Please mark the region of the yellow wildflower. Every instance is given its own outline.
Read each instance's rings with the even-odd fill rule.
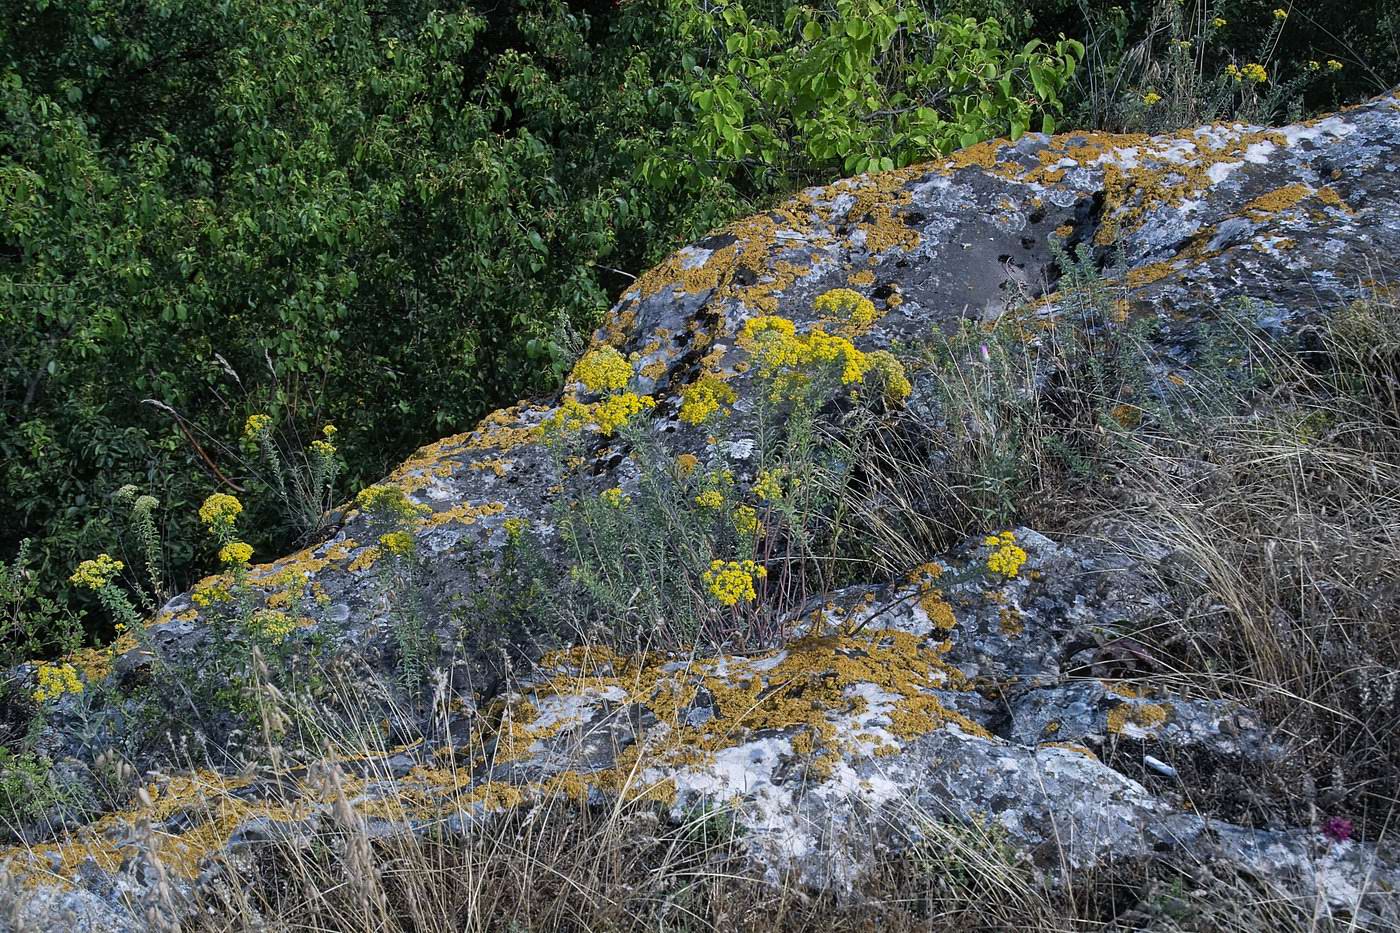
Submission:
[[[840,364],[840,378],[843,385],[861,381],[868,366],[865,354],[855,348],[847,338],[828,334],[818,326],[805,336],[796,336],[794,322],[772,315],[761,315],[747,321],[739,333],[737,343],[755,357],[761,374],[768,378],[779,377],[778,392],[805,381],[802,370],[832,364]]]
[[[746,505],[741,505],[734,511],[734,523],[736,531],[743,535],[750,536],[759,536],[764,528],[758,518],[758,513],[753,507]]]
[[[1213,27],[1218,29],[1223,27],[1227,25],[1227,21],[1223,18],[1219,17],[1215,17],[1212,21]]]
[[[878,317],[878,312],[870,299],[849,288],[836,288],[822,294],[815,299],[813,305],[815,310],[825,318],[836,324],[840,330],[852,336],[862,333],[872,325]]]
[[[313,454],[319,458],[328,460],[336,454],[336,449],[334,445],[326,441],[317,439],[311,442],[310,447]]]
[[[707,374],[681,389],[682,405],[679,412],[679,419],[694,426],[702,424],[723,406],[734,403],[736,396],[734,389],[719,377],[712,374]]]
[[[217,602],[223,602],[232,598],[227,586],[229,580],[224,576],[217,576],[204,579],[197,583],[191,593],[191,601],[202,608],[206,608]]]
[[[709,569],[702,576],[711,593],[718,602],[726,606],[734,606],[741,602],[749,602],[756,599],[755,580],[766,578],[767,570],[749,559],[741,562],[718,560],[714,560]]]
[[[724,495],[718,490],[711,489],[703,491],[694,498],[695,504],[703,508],[712,509],[718,509],[722,507],[724,503]]]
[[[1310,72],[1316,72],[1320,70],[1321,66],[1317,60],[1309,60],[1306,64],[1306,70]]]
[[[282,611],[263,609],[253,613],[249,620],[250,627],[263,636],[273,641],[278,642],[284,641],[288,635],[302,624],[300,620]]]
[[[687,476],[695,470],[698,465],[698,457],[690,453],[682,453],[676,457],[676,465],[682,477]]]
[[[240,565],[248,563],[253,553],[252,545],[239,541],[233,541],[223,546],[218,553],[219,560],[223,563]]]
[[[246,440],[255,441],[261,438],[269,429],[272,421],[271,417],[265,414],[252,414],[246,419],[244,427],[243,436]]]
[[[1016,544],[1014,533],[1008,530],[996,535],[987,536],[983,542],[984,546],[994,549],[986,557],[986,566],[988,571],[1011,579],[1017,576],[1021,567],[1028,558],[1027,552]]]
[[[78,586],[94,590],[101,590],[115,579],[125,566],[122,562],[102,552],[96,558],[82,561],[68,580]]]
[[[361,490],[356,497],[356,502],[361,510],[379,519],[395,521],[406,520],[432,511],[431,507],[414,503],[400,486],[389,484],[376,484]]]
[[[581,382],[587,390],[594,393],[617,392],[626,388],[633,375],[632,367],[618,350],[610,346],[603,346],[586,352],[574,368],[569,380]]]
[[[1232,63],[1226,65],[1224,70],[1226,75],[1237,80],[1239,79],[1240,73],[1239,68]]]
[[[41,662],[36,669],[37,686],[32,695],[36,702],[43,703],[69,693],[77,694],[82,692],[83,686],[73,665],[68,663],[60,664]]]
[[[1274,19],[1281,22],[1288,18],[1288,11],[1282,8],[1275,8],[1272,12]]]
[[[620,487],[613,487],[602,492],[599,497],[604,504],[615,509],[622,509],[631,499],[622,491]]]
[[[518,543],[522,538],[529,525],[528,520],[518,517],[514,517],[504,520],[503,527],[507,536],[507,540],[513,543]]]
[[[639,396],[631,392],[613,396],[596,406],[593,412],[593,419],[599,430],[605,436],[610,436],[627,423],[632,416],[644,410],[653,409],[657,404],[651,396]]]
[[[543,427],[548,431],[560,433],[570,433],[580,431],[592,420],[594,407],[580,402],[575,398],[569,397],[562,400],[560,407],[543,423]]]
[[[1331,72],[1336,72],[1343,69],[1343,65],[1340,61],[1333,59],[1329,59],[1327,62],[1327,69]]]
[[[1154,91],[1148,91],[1142,98],[1143,102],[1146,106],[1151,107],[1158,103],[1162,100],[1162,97]]]
[[[394,556],[403,557],[411,556],[415,549],[415,541],[413,535],[405,531],[399,530],[386,533],[380,536],[378,541],[384,551]]]
[[[912,386],[908,379],[902,363],[889,351],[879,350],[865,354],[869,373],[877,374],[883,382],[885,397],[891,401],[901,401],[912,394]]]
[[[1260,63],[1248,63],[1238,70],[1240,79],[1248,80],[1258,83],[1265,83],[1268,79],[1268,75],[1266,69]]]
[[[783,497],[782,480],[786,472],[781,470],[766,470],[759,473],[752,488],[755,495],[761,500],[775,500]]]
[[[232,528],[237,517],[244,509],[238,499],[231,495],[223,493],[215,493],[206,498],[199,510],[199,517],[211,530]]]
[[[324,438],[328,440],[332,438],[337,433],[337,429],[335,425],[327,422],[323,427],[321,432]]]

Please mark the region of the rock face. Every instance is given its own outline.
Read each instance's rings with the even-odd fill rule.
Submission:
[[[212,772],[154,782],[149,807],[102,817],[81,840],[61,838],[10,851],[11,870],[31,879],[29,916],[70,914],[90,929],[140,929],[117,905],[143,888],[122,843],[139,817],[170,835],[162,856],[186,883],[261,837],[310,832],[341,796],[379,832],[447,820],[462,829],[496,811],[552,796],[651,799],[679,814],[718,806],[744,829],[743,843],[760,872],[855,892],[873,845],[899,853],[936,821],[984,824],[1046,873],[1177,855],[1232,864],[1337,914],[1400,922],[1395,864],[1369,846],[1328,840],[1312,826],[1254,826],[1193,813],[1191,777],[1204,763],[1248,773],[1282,754],[1253,713],[1224,702],[1183,697],[1148,683],[1070,676],[1092,661],[1095,632],[1160,610],[1161,598],[1131,566],[1016,528],[1017,567],[996,564],[1000,543],[974,540],[902,582],[840,590],[793,623],[786,644],[703,657],[623,656],[520,626],[496,638],[507,652],[467,651],[438,687],[449,714],[434,736],[366,763],[346,761],[334,795],[305,772],[274,782]],[[678,252],[627,291],[594,341],[623,353],[639,411],[625,413],[672,456],[722,457],[742,490],[756,479],[744,425],[764,389],[744,325],[764,315],[786,319],[800,335],[819,324],[818,297],[842,287],[870,299],[876,315],[854,338],[863,353],[907,345],[966,320],[1013,319],[1031,342],[1061,314],[1062,243],[1128,286],[1122,315],[1150,320],[1161,380],[1188,378],[1198,330],[1233,305],[1271,334],[1295,334],[1317,315],[1364,297],[1374,267],[1400,248],[1400,101],[1392,94],[1331,117],[1281,129],[1219,125],[1162,137],[1040,136],[977,145],[940,162],[819,187]],[[564,564],[554,526],[560,467],[544,436],[551,424],[578,419],[591,491],[636,491],[639,472],[579,371],[561,400],[500,410],[472,431],[425,447],[384,481],[407,494],[402,515],[418,553],[419,612],[439,644],[460,643],[463,614],[487,589],[502,548],[528,526],[548,559]],[[251,588],[265,611],[299,610],[307,646],[374,667],[395,654],[391,605],[380,582],[382,516],[362,501],[324,542],[250,573]],[[220,635],[204,621],[215,580],[167,605],[142,645],[115,661],[111,679],[136,677],[156,652],[175,654]],[[61,703],[46,739],[55,757],[93,758],[92,737],[121,731],[121,709],[64,718]],[[735,416],[722,444],[684,411],[700,384]],[[916,378],[908,408],[917,413],[933,404]]]

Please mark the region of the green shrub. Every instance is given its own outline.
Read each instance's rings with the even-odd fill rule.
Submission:
[[[777,23],[752,15],[736,0],[710,14],[706,27],[721,36],[727,56],[692,95],[699,109],[691,142],[696,165],[723,172],[748,167],[800,176],[816,170],[850,173],[893,168],[997,136],[1017,137],[1030,128],[1052,132],[1063,107],[1060,97],[1084,52],[1081,43],[1061,37],[1053,46],[1034,39],[1022,45],[994,20],[957,17],[935,18],[915,4],[896,0],[835,0],[812,7],[788,6]]]

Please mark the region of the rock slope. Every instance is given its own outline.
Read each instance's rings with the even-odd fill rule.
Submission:
[[[1228,862],[1339,915],[1396,919],[1396,866],[1369,846],[1329,840],[1309,826],[1263,828],[1204,817],[1191,810],[1191,775],[1205,766],[1249,771],[1281,753],[1250,711],[1122,681],[1068,676],[1092,658],[1093,632],[1159,610],[1160,598],[1131,567],[1015,529],[1025,562],[1008,574],[987,572],[999,543],[976,541],[919,569],[908,583],[842,589],[800,620],[787,644],[711,657],[622,656],[531,630],[505,632],[511,676],[487,650],[457,662],[438,689],[453,711],[439,731],[444,740],[396,749],[372,763],[345,761],[332,794],[324,777],[296,771],[275,782],[229,771],[153,779],[142,807],[107,815],[81,832],[6,852],[28,917],[70,916],[93,929],[140,929],[119,905],[140,898],[145,880],[130,852],[132,826],[146,820],[166,837],[162,858],[186,888],[217,872],[221,858],[268,836],[308,834],[344,800],[380,831],[449,822],[457,827],[548,796],[651,799],[679,814],[719,805],[731,813],[760,872],[855,891],[873,844],[898,853],[933,819],[985,824],[1046,872],[1175,855]],[[1149,320],[1162,384],[1189,378],[1198,332],[1232,306],[1274,335],[1296,334],[1318,315],[1363,297],[1400,241],[1400,99],[1391,94],[1333,116],[1290,127],[1212,126],[1165,136],[1038,135],[981,144],[930,164],[807,190],[787,203],[682,249],[625,293],[594,341],[623,353],[634,392],[652,400],[629,414],[672,456],[723,457],[741,489],[755,482],[743,422],[762,390],[744,325],[764,315],[790,321],[799,335],[818,324],[817,297],[843,287],[870,299],[876,314],[855,340],[863,353],[906,346],[969,319],[1019,327],[1033,346],[1061,315],[1062,243],[1128,287],[1121,315]],[[592,491],[635,490],[640,477],[579,371],[558,400],[500,410],[470,432],[424,447],[383,482],[405,492],[423,581],[421,613],[448,644],[511,536],[531,527],[549,559],[564,563],[552,538],[554,497],[564,494],[544,432],[569,417],[580,421]],[[296,614],[300,638],[320,652],[383,670],[396,650],[376,565],[388,559],[368,507],[348,509],[326,541],[249,573],[261,609]],[[140,642],[124,644],[110,670],[88,658],[93,678],[133,679],[154,659],[220,637],[205,623],[213,579],[168,604]],[[62,715],[49,717],[51,757],[92,761],[95,748],[122,729],[121,709]],[[702,384],[738,427],[718,445],[683,410]],[[933,408],[916,379],[909,411]]]

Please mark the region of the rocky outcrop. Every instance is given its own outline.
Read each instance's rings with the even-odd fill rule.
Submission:
[[[994,563],[1001,543],[975,540],[899,582],[837,591],[785,627],[785,643],[690,657],[617,654],[519,624],[444,664],[438,706],[453,710],[427,739],[367,761],[345,761],[336,782],[298,771],[274,782],[213,772],[156,781],[139,811],[108,814],[82,834],[10,851],[11,869],[36,883],[28,911],[80,909],[92,928],[124,928],[114,904],[142,886],[123,845],[139,818],[168,835],[164,858],[188,886],[258,838],[309,833],[343,799],[381,832],[448,823],[463,831],[501,809],[561,795],[598,802],[619,796],[654,801],[679,813],[722,806],[744,830],[743,843],[760,872],[856,892],[872,844],[894,853],[916,843],[931,820],[984,824],[1049,875],[1125,859],[1223,860],[1338,915],[1396,919],[1394,863],[1369,846],[1326,838],[1310,825],[1254,825],[1194,813],[1192,777],[1203,768],[1259,769],[1282,754],[1254,714],[1223,701],[1187,698],[1148,681],[1093,677],[1097,632],[1160,610],[1161,598],[1130,565],[1017,528],[1010,539],[1024,553],[1011,568]],[[819,187],[678,252],[623,295],[594,342],[621,351],[635,405],[614,412],[578,370],[560,400],[519,404],[488,417],[473,431],[426,446],[384,481],[407,494],[403,514],[418,558],[419,611],[437,645],[462,644],[462,615],[485,593],[506,543],[529,527],[547,561],[566,564],[554,532],[558,497],[638,488],[639,470],[609,419],[630,418],[671,456],[724,463],[739,490],[753,485],[755,437],[744,428],[765,389],[745,324],[768,315],[809,334],[823,318],[817,298],[841,287],[870,300],[873,315],[852,333],[861,353],[897,348],[969,319],[1020,327],[1031,345],[1060,318],[1066,249],[1128,287],[1117,314],[1152,322],[1155,376],[1163,386],[1189,378],[1198,332],[1230,305],[1272,335],[1296,334],[1316,316],[1364,296],[1375,267],[1400,246],[1400,99],[1388,96],[1324,119],[1274,130],[1233,124],[1156,137],[1072,135],[983,143],[936,163]],[[393,611],[375,568],[389,557],[374,510],[363,501],[317,546],[249,572],[261,608],[295,616],[307,646],[381,671],[394,663]],[[175,656],[222,634],[204,621],[216,579],[173,601],[107,677],[133,679],[162,652]],[[54,715],[47,740],[56,757],[91,757],[92,738],[121,730],[121,711],[85,713],[82,734]],[[575,420],[584,452],[575,487],[564,490],[546,432]],[[685,405],[710,403],[733,411],[722,441]],[[931,394],[914,378],[907,410],[938,418]]]

